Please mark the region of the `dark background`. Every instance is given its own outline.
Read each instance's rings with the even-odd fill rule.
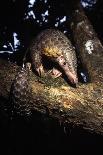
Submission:
[[[57,120],[52,119],[42,115],[36,112],[29,118],[17,116],[11,117],[11,114],[8,109],[8,103],[5,99],[1,97],[0,104],[0,142],[1,140],[0,148],[0,152],[4,151],[2,154],[20,155],[27,154],[33,155],[31,154],[46,153],[66,153],[71,154],[75,151],[81,151],[81,154],[93,153],[97,151],[102,151],[103,141],[103,136],[92,134],[94,133],[89,133],[80,128],[69,126],[65,123],[60,124]],[[70,14],[67,18],[65,11],[66,6],[63,0],[36,0],[32,6],[28,0],[1,0],[0,3],[0,57],[7,59],[9,61],[14,62],[21,65],[23,56],[30,42],[30,40],[42,30],[46,28],[57,28],[66,34],[70,38],[72,39],[72,34],[69,28],[68,24],[71,20]],[[91,22],[102,43],[103,41],[103,0],[97,0],[99,1],[91,0],[83,0],[82,3],[84,7],[86,14]],[[70,6],[70,1],[68,0],[68,6]]]

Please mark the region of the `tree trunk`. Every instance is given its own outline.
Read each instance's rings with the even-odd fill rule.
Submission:
[[[72,22],[71,27],[73,31],[73,35],[75,43],[78,53],[79,54],[81,59],[84,66],[87,70],[89,74],[90,81],[93,82],[101,82],[99,81],[103,82],[103,47],[100,41],[97,36],[96,32],[94,31],[93,27],[85,14],[81,5],[79,2],[77,6],[74,11],[73,9],[72,18],[73,19]]]

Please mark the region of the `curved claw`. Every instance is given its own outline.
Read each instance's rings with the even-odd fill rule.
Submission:
[[[40,77],[44,75],[44,69],[42,65],[40,65],[36,70],[38,74]]]
[[[60,71],[55,68],[54,68],[48,72],[51,73],[52,78],[57,78],[61,76],[62,74]]]
[[[27,62],[26,64],[26,68],[27,70],[31,70],[31,63]]]

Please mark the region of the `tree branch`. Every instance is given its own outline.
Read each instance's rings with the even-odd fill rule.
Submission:
[[[93,81],[95,82],[99,81],[103,82],[103,47],[100,41],[97,36],[96,32],[94,31],[93,27],[85,14],[82,7],[79,3],[75,9],[72,13],[73,20],[72,21],[72,25],[71,27],[73,31],[73,35],[76,47],[79,53],[81,59],[84,66],[87,70],[89,74],[90,78],[93,83]]]
[[[82,126],[82,128],[87,129],[90,131],[93,131],[97,133],[103,134],[103,84],[99,83],[91,83],[86,85],[84,84],[79,84],[78,88],[73,88],[68,85],[63,79],[63,78],[54,79],[46,78],[42,79],[37,77],[31,72],[29,79],[30,79],[30,83],[31,95],[30,100],[32,104],[32,107],[30,103],[27,103],[28,109],[29,107],[32,111],[35,110],[39,111],[42,113],[48,113],[50,116],[58,119],[58,121],[68,122],[69,123],[78,126]],[[9,97],[10,87],[17,72],[19,67],[13,64],[11,64],[2,60],[0,62],[0,84],[1,88],[0,91],[0,95],[6,98],[8,98]]]

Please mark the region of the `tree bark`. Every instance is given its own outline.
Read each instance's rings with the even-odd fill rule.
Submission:
[[[80,55],[81,60],[84,66],[87,70],[89,74],[90,81],[93,82],[101,82],[99,81],[103,82],[103,51],[103,47],[100,41],[97,36],[96,32],[94,31],[93,27],[85,14],[81,5],[78,2],[77,8],[75,5],[75,8],[72,13],[72,24],[71,29],[72,27],[74,41],[79,55]]]
[[[30,86],[31,94],[29,100],[31,103],[27,102],[27,107],[32,111],[36,110],[42,113],[47,114],[51,117],[58,119],[59,122],[67,122],[69,126],[70,123],[74,126],[78,126],[91,132],[93,132],[98,133],[103,135],[103,59],[102,54],[103,48],[94,31],[90,23],[81,8],[80,8],[74,12],[73,17],[73,22],[72,26],[76,45],[80,52],[80,53],[83,63],[86,67],[87,68],[91,78],[91,83],[85,84],[83,84],[79,82],[78,87],[76,88],[71,87],[62,77],[57,79],[53,79],[49,77],[48,76],[44,78],[40,78],[37,76],[31,71],[29,77],[29,88]],[[14,64],[8,62],[1,59],[0,62],[0,96],[2,96],[8,99],[10,94],[10,89],[13,81],[17,72],[20,67]],[[88,51],[86,44],[90,39],[90,44],[92,41],[91,47]]]

